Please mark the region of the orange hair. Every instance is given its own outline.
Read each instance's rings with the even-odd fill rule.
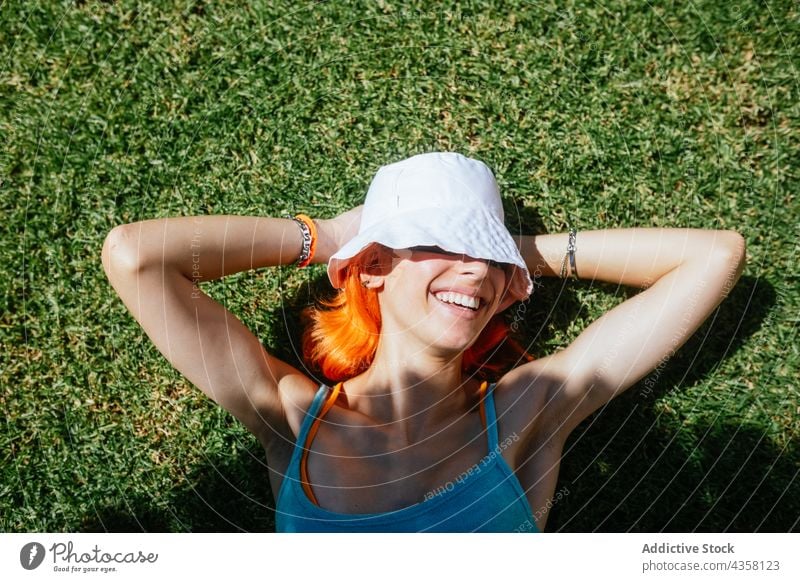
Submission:
[[[328,379],[334,382],[343,381],[364,371],[372,364],[380,337],[381,319],[377,294],[363,287],[360,278],[363,267],[356,263],[351,263],[348,268],[344,286],[331,300],[319,300],[319,306],[306,308],[303,314],[307,324],[302,339],[303,350],[308,364],[321,372]],[[508,337],[509,329],[502,314],[496,314],[490,320],[471,347],[463,353],[462,368],[467,374],[474,374],[483,379],[499,374],[517,364],[521,358],[529,361],[533,359],[517,342]]]

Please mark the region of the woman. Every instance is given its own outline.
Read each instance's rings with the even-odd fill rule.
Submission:
[[[331,220],[209,216],[145,221],[116,227],[103,246],[103,267],[120,297],[165,357],[194,384],[245,424],[266,448],[279,531],[543,531],[556,484],[562,448],[570,432],[586,417],[647,374],[685,342],[732,288],[744,267],[744,241],[737,232],[689,229],[619,229],[512,238],[504,226],[499,192],[492,172],[482,163],[451,152],[418,155],[379,169],[362,206]],[[231,313],[203,293],[196,284],[240,271],[295,262],[327,263],[331,283],[344,291],[328,306],[313,311],[304,346],[309,361],[337,383],[332,388],[267,353],[256,337]],[[532,289],[531,272],[538,276],[570,276],[646,288],[596,320],[565,350],[531,361],[521,358],[492,384],[482,380],[492,359],[509,346],[499,314],[515,302],[527,299]]]

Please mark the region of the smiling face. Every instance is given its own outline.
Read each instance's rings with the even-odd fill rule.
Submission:
[[[446,252],[434,247],[416,247],[412,249],[385,251],[383,264],[391,263],[376,277],[364,276],[378,291],[382,320],[382,335],[388,342],[400,338],[405,342],[414,342],[416,349],[424,350],[433,349],[445,356],[462,352],[471,345],[497,310],[503,296],[507,281],[506,272],[502,266],[489,261]]]

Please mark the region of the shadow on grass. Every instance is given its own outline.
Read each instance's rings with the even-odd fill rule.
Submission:
[[[795,447],[779,447],[757,426],[735,425],[706,407],[688,428],[684,418],[695,411],[681,411],[683,418],[657,401],[659,397],[704,378],[725,358],[732,356],[761,325],[775,301],[775,292],[766,282],[744,277],[711,318],[666,365],[647,391],[640,382],[578,427],[569,440],[564,455],[557,489],[569,491],[550,511],[547,531],[738,531],[797,531],[800,512],[800,455]],[[274,506],[262,449],[254,442],[251,448],[199,467],[184,486],[165,493],[165,498],[129,499],[97,509],[94,515],[87,516],[83,531],[123,531],[274,532]],[[541,354],[552,338],[547,329],[564,329],[582,310],[574,290],[554,280],[536,288],[536,299],[524,313],[525,342],[534,354]],[[289,297],[272,315],[285,323],[276,333],[276,356],[302,368],[299,354],[302,308],[332,291],[322,275]],[[723,390],[709,399],[734,397]]]
[[[549,531],[580,532],[592,531],[611,532],[631,531],[644,532],[782,532],[797,531],[800,512],[800,456],[795,448],[781,447],[771,442],[766,434],[755,427],[721,422],[695,425],[691,432],[682,431],[678,423],[661,422],[649,411],[638,410],[627,416],[617,413],[607,415],[589,428],[579,429],[570,439],[571,450],[564,456],[559,484],[570,493],[553,508],[548,526]],[[615,421],[622,423],[622,431],[617,432]]]
[[[186,477],[179,486],[155,497],[128,497],[116,503],[96,507],[95,513],[87,515],[81,528],[85,532],[271,532],[275,529],[274,518],[274,501],[270,490],[265,455],[260,445],[254,440],[249,447],[234,454],[210,458],[208,463],[197,467],[194,473]]]

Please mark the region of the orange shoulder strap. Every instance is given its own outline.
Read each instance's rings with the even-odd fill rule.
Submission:
[[[307,496],[315,505],[319,504],[314,494],[309,480],[307,468],[307,459],[310,446],[319,428],[319,423],[324,416],[334,404],[341,389],[342,382],[339,382],[334,388],[324,405],[318,416],[314,420],[305,439],[304,448],[300,464],[301,482],[302,486]]]
[[[487,424],[485,408],[485,404],[486,390],[488,385],[488,381],[484,381],[481,385],[479,389],[480,407],[480,414],[482,423],[485,429]]]

